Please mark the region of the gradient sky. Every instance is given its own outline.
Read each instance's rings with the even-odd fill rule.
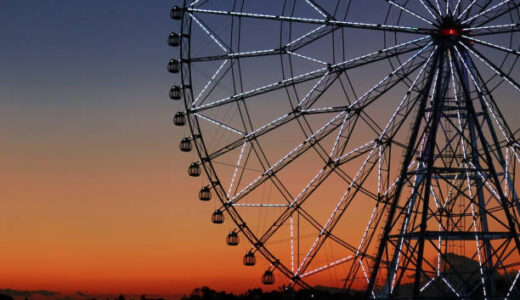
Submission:
[[[189,179],[185,171],[192,155],[179,154],[178,143],[183,133],[170,125],[175,106],[166,96],[172,81],[164,67],[172,54],[166,43],[167,36],[177,25],[169,18],[170,0],[141,1],[137,0],[53,0],[43,1],[7,0],[0,2],[0,35],[3,41],[0,50],[0,170],[0,235],[3,243],[0,252],[0,288],[75,291],[94,293],[184,293],[203,284],[224,288],[230,280],[242,287],[254,277],[254,282],[259,282],[258,274],[238,274],[232,270],[240,268],[243,249],[230,249],[223,243],[228,228],[210,226],[208,209],[195,197],[202,182]],[[221,272],[229,264],[230,272]]]
[[[188,178],[186,169],[194,154],[179,153],[178,144],[184,133],[171,125],[171,118],[178,107],[166,96],[173,79],[166,71],[166,65],[173,52],[165,43],[169,33],[179,26],[168,17],[172,0],[45,0],[1,0],[0,5],[0,158],[0,267],[0,288],[27,290],[43,289],[64,292],[154,294],[182,294],[202,285],[235,291],[260,286],[260,272],[245,272],[241,261],[247,245],[231,249],[223,242],[231,224],[212,226],[209,219],[212,209],[197,199],[197,194],[204,180]]]

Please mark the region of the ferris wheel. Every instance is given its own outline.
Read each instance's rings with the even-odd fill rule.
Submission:
[[[175,125],[184,127],[186,135],[180,143],[180,151],[194,153],[187,172],[192,177],[207,176],[198,199],[215,202],[211,222],[229,227],[226,244],[244,247],[243,264],[258,272],[263,284],[279,283],[302,288],[327,287],[332,290],[363,291],[371,298],[407,297],[452,298],[520,298],[520,202],[517,195],[520,154],[519,134],[520,68],[516,65],[520,55],[520,0],[371,0],[186,0],[172,8],[170,17],[178,22],[178,30],[170,34],[168,42],[178,53],[168,64],[168,71],[177,75],[169,97],[184,104],[173,120]]]

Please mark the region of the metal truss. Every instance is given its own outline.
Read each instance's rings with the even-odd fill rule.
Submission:
[[[365,292],[367,298],[415,298],[512,299],[520,297],[518,282],[520,275],[520,202],[517,195],[520,154],[517,125],[506,121],[514,115],[502,107],[518,107],[520,83],[517,62],[520,57],[520,0],[392,0],[370,1],[374,14],[364,15],[366,0],[319,0],[249,1],[185,0],[172,10],[171,17],[180,22],[180,30],[169,43],[180,50],[168,69],[178,77],[172,100],[183,100],[183,108],[176,125],[187,125],[183,151],[197,151],[190,169],[203,169],[208,178],[201,200],[216,199],[213,223],[228,225],[235,246],[240,236],[246,239],[244,265],[256,265],[255,253],[263,256],[266,268],[262,281],[272,285],[276,274],[282,274],[281,282],[291,287],[312,288],[317,285]]]

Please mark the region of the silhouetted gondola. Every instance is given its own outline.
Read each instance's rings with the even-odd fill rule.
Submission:
[[[226,241],[227,245],[232,246],[237,246],[239,243],[239,237],[236,231],[231,231],[226,238]]]
[[[173,73],[179,73],[180,71],[180,61],[172,59],[171,59],[168,64],[167,67],[168,72]]]
[[[214,224],[222,224],[224,221],[224,215],[222,211],[220,210],[215,210],[212,215],[211,219]]]
[[[173,120],[174,125],[179,126],[184,126],[186,123],[186,118],[184,113],[182,112],[177,112],[174,117]]]
[[[180,45],[181,35],[177,33],[175,33],[171,32],[168,38],[168,45],[174,47],[178,47]]]
[[[266,285],[270,285],[274,284],[275,279],[274,276],[273,272],[270,270],[266,270],[262,277],[262,283]]]
[[[244,256],[243,260],[243,264],[246,266],[254,266],[256,263],[256,259],[254,253],[250,251],[248,251]]]
[[[175,20],[179,20],[182,19],[184,12],[184,10],[178,6],[174,6],[171,11],[170,13],[170,17]]]
[[[180,143],[179,148],[182,152],[190,152],[192,149],[192,144],[190,138],[183,138]]]
[[[179,86],[173,86],[170,90],[169,95],[170,99],[175,100],[180,100],[182,98],[181,87]]]
[[[206,186],[203,186],[199,192],[199,199],[202,201],[207,201],[211,200],[212,195],[211,192],[210,188]]]
[[[197,163],[193,163],[189,166],[188,171],[189,176],[195,177],[199,177],[201,173],[200,167]]]

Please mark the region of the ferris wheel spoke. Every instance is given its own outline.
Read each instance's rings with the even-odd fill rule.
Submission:
[[[189,15],[202,30],[214,41],[216,45],[226,53],[230,52],[230,47],[225,44],[227,43],[223,42],[220,38],[218,38],[216,34],[212,31],[198,18],[194,15],[190,13],[189,14]]]
[[[511,1],[512,0],[503,0],[503,1],[495,5],[480,12],[475,15],[468,18],[461,22],[463,24],[465,24],[472,21],[473,20],[490,12],[494,10]]]
[[[236,134],[243,136],[245,135],[245,132],[241,131],[230,126],[219,121],[218,121],[206,116],[199,113],[195,113],[194,115],[201,119],[202,119],[227,130]]]
[[[324,37],[333,33],[337,30],[343,27],[332,26],[328,26],[325,24],[323,24],[298,37],[284,45],[281,49],[285,50],[285,52],[294,52],[314,42],[319,40]]]
[[[291,54],[300,55],[294,51],[330,33],[335,29],[325,26],[327,25],[322,25],[314,29],[288,43],[282,47],[275,49],[268,49],[237,52],[231,52],[226,54],[209,56],[195,57],[190,58],[184,61],[187,62],[201,62],[219,60],[234,59],[265,56],[278,55],[287,53]],[[208,30],[207,34],[211,35]],[[311,59],[311,58],[305,57]]]
[[[382,130],[377,139],[377,146],[374,141],[374,149],[379,146],[379,162],[378,167],[380,176],[382,154],[387,146],[382,146],[385,140],[391,140],[403,123],[413,108],[414,107],[413,103],[408,103],[410,100],[411,91],[413,91],[421,77],[423,77],[424,71],[436,51],[434,50],[423,65],[403,98],[393,113],[390,119]],[[344,124],[339,132],[331,152],[331,159],[333,153],[336,151],[343,128]],[[340,157],[336,159],[341,166],[345,161],[343,157]],[[380,193],[380,182],[378,182],[378,190]],[[397,120],[398,116],[402,118],[398,122]],[[345,144],[349,141],[346,139]]]
[[[276,206],[275,207],[287,208],[278,218],[268,229],[262,236],[254,246],[257,247],[265,245],[278,229],[284,224],[286,220],[292,218],[292,214],[296,211],[298,211],[299,215],[305,220],[314,228],[319,231],[323,226],[304,209],[300,206],[293,203],[288,204]],[[353,246],[345,242],[345,241],[334,234],[330,234],[330,239],[347,250],[352,251]],[[243,206],[247,207],[249,204],[242,204],[239,203],[230,205],[235,207],[239,206]],[[280,219],[284,219],[284,221],[280,223],[278,222]],[[319,177],[319,175],[324,173],[320,173],[315,177]],[[326,169],[324,168],[322,171]],[[324,176],[327,177],[328,175]]]
[[[211,0],[193,0],[190,4],[191,7],[193,7],[198,4],[200,3],[200,4],[201,5]],[[199,2],[203,2],[201,3]]]
[[[297,110],[286,114],[266,124],[247,134],[237,130],[222,123],[214,120],[207,117],[203,116],[209,121],[225,128],[236,133],[243,133],[244,136],[228,145],[215,152],[208,157],[209,158],[213,159],[226,153],[236,148],[242,143],[250,142],[259,137],[297,118],[303,114],[301,110]],[[301,105],[305,101],[309,99],[311,93],[313,93],[317,87],[316,85],[309,93],[300,103]],[[331,83],[332,82],[328,82],[324,88],[320,92],[320,94],[324,92]],[[195,113],[196,115],[200,115],[199,113]],[[346,111],[345,109],[342,111]]]
[[[190,6],[194,6],[199,2],[202,0],[192,0],[189,4]]]
[[[520,31],[520,23],[512,23],[510,24],[491,25],[487,26],[469,27],[463,29],[463,32],[469,32],[472,36],[463,36],[464,38],[472,40],[471,37],[489,35],[494,34],[499,34],[516,32]],[[479,41],[474,41],[477,42]]]
[[[442,6],[439,1],[440,0],[435,0],[435,3],[439,12],[440,12],[440,16],[443,16],[443,11]],[[445,6],[445,10],[447,10],[448,9],[449,5],[447,3]],[[447,15],[447,11],[446,11],[445,15]],[[446,3],[449,1],[445,0]]]
[[[313,147],[317,143],[326,137],[338,127],[339,127],[338,120],[347,112],[343,112],[337,115],[318,130],[314,134],[310,136],[288,153],[265,171],[258,177],[250,183],[230,199],[227,201],[230,203],[236,203],[263,183],[301,155],[302,154]]]
[[[333,32],[334,28],[332,28],[323,24],[298,37],[284,45],[288,51],[295,51],[321,38],[322,37],[327,35]]]
[[[245,149],[247,145],[245,142],[241,148],[237,161],[234,168],[232,177],[227,192],[227,197],[229,198],[231,194],[232,189],[234,184],[241,165],[244,154]],[[242,169],[243,171],[247,163],[247,159],[246,157],[246,162],[244,162],[244,166]]]
[[[475,4],[478,0],[473,0],[457,17],[457,19],[461,19],[463,15],[470,11],[471,9]]]
[[[461,0],[457,0],[457,1],[453,9],[452,14],[452,15],[456,15],[455,14],[459,8],[461,3]]]
[[[399,178],[395,178],[391,185],[386,189],[382,195],[384,197],[390,197],[391,195],[391,191],[392,193],[399,182]],[[419,162],[415,160],[412,160],[407,169],[407,171],[409,171],[413,169],[414,167],[418,167],[419,166]]]
[[[404,26],[381,24],[377,24],[358,22],[353,22],[336,20],[295,17],[276,15],[263,14],[231,11],[226,11],[191,8],[186,8],[187,11],[191,13],[207,14],[253,18],[276,21],[283,21],[299,23],[303,23],[333,26],[349,28],[369,29],[374,30],[397,32],[421,34],[428,34],[433,32],[432,29],[414,27],[412,26]]]
[[[289,112],[266,124],[248,133],[244,136],[217,150],[208,155],[206,158],[212,160],[225,154],[241,146],[245,142],[249,142],[270,132],[284,125],[301,116],[303,114],[300,112]]]
[[[415,105],[407,105],[411,94],[420,79],[424,76],[424,72],[426,68],[430,63],[433,56],[437,48],[435,48],[430,55],[408,89],[405,95],[397,107],[392,116],[386,125],[379,137],[380,142],[388,135],[387,139],[391,140],[396,131],[401,126],[392,126],[399,115],[402,119],[401,120],[402,123],[409,115],[414,106]],[[405,110],[404,112],[400,111],[404,108]],[[393,134],[391,130],[394,130]]]
[[[294,52],[290,51],[286,51],[286,53],[305,59],[309,61],[311,61],[319,64],[326,65],[327,65],[327,63],[323,61],[319,60],[318,59],[307,56]]]
[[[495,121],[499,127],[503,135],[506,139],[507,145],[514,145],[516,142],[514,137],[502,116],[491,94],[489,94],[490,99],[489,100],[482,96],[481,95],[482,100],[488,108]],[[507,154],[508,149],[512,149],[515,156],[517,156],[516,149],[513,149],[512,146],[506,148],[506,157],[505,161],[502,153],[497,153],[499,156],[499,160],[504,168],[506,173],[507,165]],[[506,190],[508,183],[506,181]],[[499,119],[502,120],[503,123],[500,122]],[[498,143],[497,141],[494,143]],[[507,130],[507,135],[506,133]]]
[[[466,39],[484,46],[505,52],[509,54],[513,54],[519,56],[520,56],[520,51],[519,51],[502,46],[494,44],[493,43],[474,38],[467,36],[462,36]],[[465,44],[461,44],[466,48],[468,48]],[[476,51],[473,47],[471,48]]]
[[[388,262],[383,263],[386,264],[391,263],[386,279],[385,289],[391,294],[391,285],[394,279],[395,266],[399,266],[398,261],[398,256],[400,252],[400,246],[393,244],[391,237],[392,230],[398,230],[399,227],[408,225],[404,222],[398,225],[398,221],[401,217],[405,213],[406,209],[397,209],[397,207],[405,186],[413,186],[415,191],[423,185],[428,189],[429,181],[425,186],[422,180],[417,180],[415,184],[411,183],[410,176],[417,177],[417,173],[407,171],[414,156],[419,156],[420,160],[424,161],[423,155],[418,153],[418,149],[421,149],[421,137],[426,134],[431,135],[427,130],[429,123],[436,125],[436,121],[424,120],[427,113],[427,105],[433,84],[436,80],[440,85],[442,76],[434,80],[436,73],[440,70],[439,66],[443,66],[442,50],[437,50],[427,75],[419,92],[419,100],[418,111],[412,124],[412,132],[408,139],[408,146],[405,151],[404,157],[404,161],[401,165],[401,169],[398,174],[399,180],[391,199],[391,204],[387,209],[387,213],[386,220],[382,223],[383,235],[376,244],[377,251],[375,264],[369,281],[368,291],[373,291],[376,278],[379,273],[379,268],[382,267],[382,260],[386,250]],[[422,263],[422,253],[424,242],[424,234],[426,226],[421,226],[421,232],[416,247],[408,249],[412,255],[417,252],[417,262],[418,266],[415,274],[414,295],[417,295],[417,290],[418,276],[420,275]],[[428,200],[424,200],[424,211],[415,213],[413,219],[415,221],[421,219],[421,225],[427,221],[427,208],[426,204]],[[409,209],[414,206],[415,200],[418,194],[414,192],[414,197],[410,197],[404,198]],[[438,93],[442,89],[437,84],[435,94],[437,99],[441,97]],[[425,198],[429,197],[429,190],[424,191]],[[434,149],[434,144],[430,144],[430,154]],[[393,252],[392,258],[388,258],[389,252]],[[425,124],[423,129],[420,128],[421,124]],[[420,166],[426,166],[425,161]],[[432,132],[437,132],[435,127]],[[438,105],[437,101],[432,103]]]
[[[391,141],[393,136],[401,126],[401,125],[407,117],[415,105],[407,104],[410,99],[411,92],[413,91],[417,84],[420,78],[423,77],[424,71],[429,64],[436,50],[434,49],[431,53],[426,62],[422,64],[422,67],[408,89],[405,95],[393,113],[390,119],[382,130],[377,139],[380,148],[385,138]],[[339,139],[342,133],[341,129],[337,137],[331,153],[331,157],[335,151],[339,142]],[[339,164],[343,164],[345,161],[343,156],[337,159]],[[396,123],[397,116],[401,117],[400,121]],[[381,147],[380,153],[384,151]],[[404,107],[405,111],[401,111]]]
[[[429,24],[429,25],[433,25],[433,23],[425,18],[410,10],[403,6],[398,4],[391,0],[384,0],[387,2],[391,5],[392,5],[398,8],[402,11],[407,13],[412,16],[419,19],[420,20]]]
[[[243,100],[270,92],[293,85],[304,83],[308,81],[316,79],[321,77],[328,72],[328,68],[323,68],[318,70],[303,74],[287,79],[282,80],[272,83],[247,91],[225,98],[220,99],[206,104],[191,108],[189,112],[197,112],[206,110],[228,104],[236,102],[239,100]]]
[[[361,240],[360,244],[357,249],[356,253],[356,257],[362,253],[365,257],[367,255],[365,254],[366,250],[362,251],[361,250],[362,246],[363,247],[364,243],[367,239],[368,232],[375,218],[375,213],[377,210],[378,205],[377,203],[373,211],[366,229]],[[398,179],[397,178],[394,182],[388,189],[383,196],[383,197],[389,193],[397,183]],[[416,165],[415,161],[410,164],[408,168],[411,169]],[[381,218],[383,210],[379,215],[377,223],[381,220]],[[377,224],[372,228],[375,230],[377,226]],[[365,247],[369,247],[369,244],[367,243]],[[372,237],[375,232],[376,231],[373,231],[372,235]],[[356,271],[354,270],[354,272],[358,272]]]
[[[289,218],[294,212],[303,210],[301,207],[304,203],[334,171],[336,163],[326,165],[321,169],[317,173],[295,198],[289,204],[286,210],[281,214],[279,218],[275,220],[266,232],[262,236],[259,240],[263,242],[267,241]],[[363,148],[367,148],[375,142],[372,141],[349,152],[344,158],[345,158],[359,154]],[[319,224],[313,224],[318,231],[324,227]],[[334,237],[332,233],[330,237]]]
[[[366,251],[367,246],[365,246],[365,243],[369,234],[370,229],[375,227],[373,227],[373,225],[377,215],[380,202],[377,202],[373,209],[367,225],[365,228],[359,244],[355,254],[356,259],[360,254],[361,254]],[[374,229],[371,231],[373,232],[376,230]]]
[[[487,189],[498,203],[502,210],[506,212],[509,225],[507,225],[495,215],[488,210],[487,215],[491,217],[499,224],[505,228],[510,227],[512,221],[511,216],[508,210],[509,207],[501,189],[499,189],[500,185],[496,176],[496,175],[488,180],[487,176],[483,174],[481,168],[470,161],[469,164],[479,176]],[[503,127],[490,105],[479,86],[472,71],[463,58],[460,52],[455,47],[455,50],[469,76],[477,90],[479,95],[491,114],[494,118],[502,133],[508,142],[509,144],[509,138],[506,134]],[[482,207],[481,203],[475,203],[481,210],[486,211],[486,207]],[[483,145],[483,149],[488,153],[487,145]],[[487,158],[488,163],[492,163],[489,158]],[[491,186],[489,180],[492,180],[493,186]],[[515,244],[517,244],[516,237],[512,237],[515,239]],[[481,135],[481,129],[477,130]],[[474,199],[468,199],[471,201],[474,203]],[[459,77],[462,76],[459,70]],[[468,90],[463,92],[467,94]]]
[[[397,45],[354,58],[326,67],[322,68],[272,83],[250,90],[225,98],[220,99],[209,103],[191,108],[189,112],[197,112],[224,105],[235,102],[240,99],[242,100],[290,86],[299,84],[322,77],[328,73],[337,73],[389,58],[414,51],[419,50],[412,58],[415,58],[427,49],[434,42],[428,41],[430,37],[426,36]]]
[[[415,71],[425,63],[423,61],[410,65],[408,70],[404,71],[405,74],[402,76],[398,75],[405,67],[416,59],[429,46],[427,46],[413,56],[399,66],[387,75],[352,103],[348,105],[344,106],[317,108],[309,108],[302,111],[306,114],[313,113],[326,113],[344,111],[358,111],[362,112],[362,108],[371,103],[384,93],[392,88],[404,78]]]
[[[513,153],[513,154],[516,159],[518,164],[520,164],[520,153],[518,143],[519,142],[515,141],[512,146],[509,147]]]
[[[326,264],[307,272],[300,275],[300,278],[304,278],[321,272],[350,261],[353,260],[353,255],[348,255],[350,256],[344,257],[342,258]]]
[[[502,7],[494,12],[494,14],[490,16],[484,16],[487,18],[481,22],[474,27],[483,26],[492,22],[507,14],[512,12],[514,9],[518,9],[520,7],[520,3],[509,3],[507,7]]]
[[[384,207],[379,213],[379,215],[376,219],[376,214],[378,210],[379,204],[382,202],[378,202],[375,206],[370,217],[367,225],[365,229],[359,245],[356,252],[356,257],[364,254],[367,250],[370,245],[371,240],[376,231],[377,226],[381,220],[382,214],[384,211]],[[399,178],[396,178],[394,181],[381,197],[382,198],[386,197],[392,190],[396,186],[399,181]],[[418,167],[419,163],[413,160],[408,167],[408,170],[412,170],[414,167]],[[368,238],[369,232],[372,227],[372,232],[370,235],[372,237]],[[373,224],[374,220],[376,223],[375,225]],[[358,272],[355,269],[354,272]]]
[[[236,207],[243,207],[262,208],[274,208],[272,207],[281,208],[289,206],[286,204],[271,204],[261,203],[257,204],[253,203],[233,203],[235,204],[231,204],[231,206]]]
[[[311,216],[311,214],[306,211],[303,207],[299,207],[298,212],[315,230],[320,231],[323,227],[315,218]],[[334,242],[338,245],[342,247],[346,250],[352,252],[354,251],[355,247],[333,233],[330,233],[329,239]]]
[[[503,72],[499,70],[497,66],[475,49],[473,47],[473,49],[463,44],[462,44],[464,48],[474,55],[476,57],[492,70],[500,77],[503,79],[519,92],[520,92],[520,85],[513,79],[510,76]]]
[[[495,150],[499,160],[500,165],[503,167],[506,177],[504,181],[506,196],[510,184],[513,195],[514,204],[520,213],[520,204],[513,185],[512,185],[508,170],[508,160],[509,149],[513,150],[513,155],[518,158],[517,149],[514,148],[518,143],[515,138],[507,123],[504,119],[492,95],[486,89],[485,85],[482,86],[487,94],[488,92],[489,100],[483,95],[480,95],[481,101],[485,104],[500,130],[505,139],[506,148],[505,159],[503,154],[498,148]],[[481,74],[474,68],[474,74],[470,74],[476,86],[475,76],[482,82]],[[497,147],[501,143],[495,138],[494,142]],[[496,66],[492,65],[494,69],[498,70]],[[470,58],[469,63],[474,64]],[[484,58],[480,53],[479,55]]]
[[[360,185],[357,180],[364,181],[364,179],[371,170],[376,162],[369,162],[373,159],[376,148],[372,148],[351,182],[347,189],[334,209],[312,245],[307,252],[299,266],[295,274],[298,275],[304,272],[309,265],[332,231],[339,221],[341,217],[349,206],[353,199],[354,195],[356,195]]]
[[[439,0],[434,0],[435,2],[435,6],[437,11],[439,15],[440,16],[442,17],[443,15],[440,3],[439,4]],[[430,0],[427,1],[430,3]]]
[[[459,106],[456,111],[457,119],[457,125],[456,127],[460,136],[461,136],[460,143],[464,160],[467,161],[466,141],[470,146],[471,142],[464,137],[464,128],[466,125],[463,126],[462,116],[463,114],[460,107],[460,102],[458,93],[456,89],[457,87],[455,77],[456,72],[454,67],[452,51],[449,51],[448,55],[450,71],[450,75],[452,84],[452,91],[455,99],[455,103]]]
[[[209,56],[195,57],[184,60],[189,63],[194,62],[199,62],[216,61],[221,60],[238,59],[243,58],[258,57],[275,55],[279,55],[284,53],[286,51],[279,49],[268,49],[264,50],[259,50],[239,52],[231,53],[220,55]]]
[[[209,87],[222,70],[226,64],[227,64],[228,60],[226,60],[222,62],[222,63],[219,67],[211,77],[210,79],[201,90],[197,96],[196,96],[191,105],[194,106],[195,106],[200,99],[204,94]]]
[[[445,15],[450,15],[451,12],[450,7],[451,0],[445,0],[446,4],[445,5]]]
[[[455,48],[455,51],[460,59],[465,69],[468,73],[470,77],[470,78],[473,83],[479,94],[479,97],[481,97],[491,115],[492,115],[495,122],[498,126],[500,131],[505,139],[509,144],[511,138],[507,133],[505,125],[500,122],[498,117],[481,88],[475,77],[474,73],[463,58],[461,54],[458,50],[459,49]]]
[[[332,15],[331,15],[327,12],[313,0],[305,0],[306,3],[313,9],[318,12],[321,16],[325,18],[334,19]]]
[[[293,200],[289,204],[286,209],[271,225],[267,231],[263,234],[259,240],[263,243],[270,239],[283,224],[297,211],[305,215],[305,212],[301,206],[328,177],[335,170],[334,164],[329,165],[325,165]],[[348,249],[355,249],[343,241],[332,233],[330,233],[330,239]],[[314,228],[315,228],[319,231],[324,227],[311,218],[308,220]],[[362,146],[350,152],[351,156],[357,154],[363,146]]]
[[[496,0],[485,0],[477,2],[477,4],[467,13],[466,18],[470,17],[473,10],[477,12],[475,13],[480,13],[487,9],[493,5],[493,1],[498,1]]]
[[[346,116],[344,118],[341,126],[335,139],[335,141],[330,152],[329,157],[331,159],[334,157],[335,153],[340,141],[340,139],[342,136],[346,128],[347,120],[348,120]]]
[[[420,1],[422,5],[434,20],[438,18],[437,17],[432,10],[432,9],[436,11],[436,12],[440,17],[440,12],[434,8],[428,0],[426,4],[425,1],[426,0],[420,0]]]
[[[415,87],[417,82],[422,75],[426,66],[427,66],[435,51],[434,49],[426,61],[408,90],[405,96],[395,111],[390,120],[382,131],[378,139],[379,143],[381,143],[392,123],[393,123],[403,107],[406,101],[408,100],[410,93]],[[330,153],[329,156],[332,160],[334,154],[337,150],[340,142],[340,139],[346,127],[346,123],[347,119],[345,118],[335,140],[334,144]],[[368,90],[360,99],[363,99],[373,91],[377,86]],[[343,143],[345,146],[339,148],[343,150],[350,139],[346,139]],[[342,165],[345,161],[342,158],[338,158],[338,163]],[[391,76],[398,69],[396,69],[385,78],[390,78]],[[405,117],[409,114],[405,112],[406,113],[401,113],[401,116]],[[361,109],[360,112],[364,112]],[[353,103],[354,105],[357,101]],[[407,107],[412,107],[411,105]]]
[[[315,102],[319,100],[320,98],[337,79],[341,73],[335,73],[331,75],[328,70],[316,83],[298,103],[297,109],[304,110],[308,107],[312,106]]]

